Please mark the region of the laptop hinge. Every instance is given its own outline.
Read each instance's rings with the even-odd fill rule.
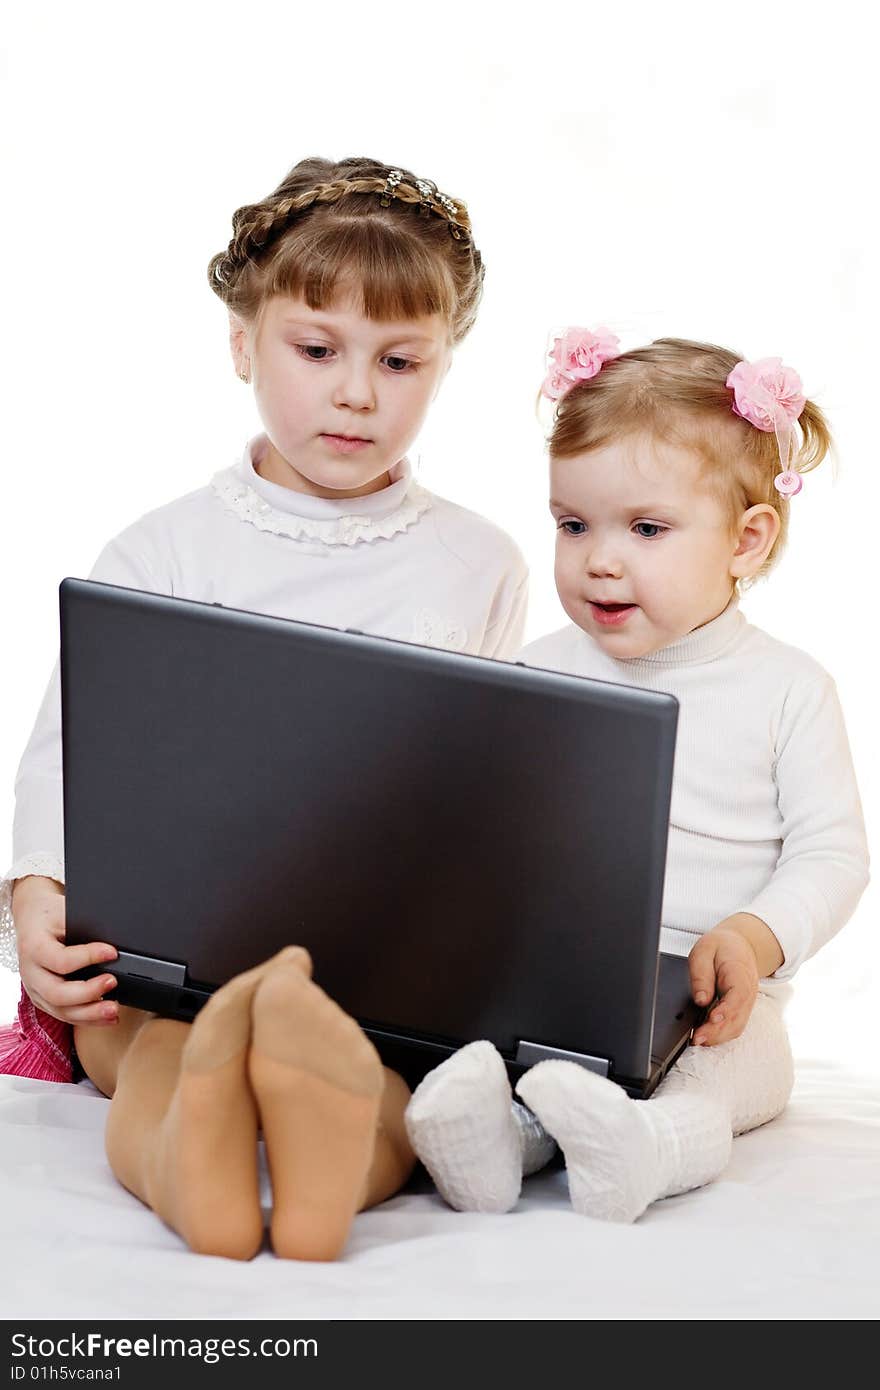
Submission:
[[[608,1059],[566,1050],[522,1040],[518,1044],[515,1059],[516,1064],[527,1066],[546,1060],[566,1060],[574,1062],[607,1078],[610,1070],[610,1064]]]
[[[141,979],[181,987],[185,987],[186,977],[186,965],[143,956],[119,950],[117,959],[106,964],[103,968],[110,974],[119,974],[132,979]]]

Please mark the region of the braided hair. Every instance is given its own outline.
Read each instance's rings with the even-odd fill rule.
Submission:
[[[340,292],[359,292],[365,316],[374,319],[405,319],[440,313],[449,323],[452,342],[457,345],[473,325],[481,295],[485,268],[474,244],[466,206],[439,192],[436,185],[409,172],[362,156],[336,162],[316,157],[298,162],[267,199],[238,208],[232,217],[233,235],[226,249],[210,259],[208,283],[229,309],[247,322],[256,322],[264,304],[277,293],[303,298],[312,310],[329,306]]]

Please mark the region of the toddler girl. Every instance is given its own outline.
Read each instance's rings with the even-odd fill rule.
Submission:
[[[777,562],[787,534],[791,501],[831,447],[826,423],[792,371],[775,358],[748,364],[720,347],[668,338],[619,356],[613,334],[573,329],[556,338],[543,391],[558,402],[550,439],[551,509],[557,528],[555,584],[572,624],[524,649],[527,664],[674,694],[680,705],[660,948],[688,956],[693,997],[708,1011],[684,1054],[648,1102],[633,1101],[615,1084],[565,1060],[540,1062],[515,1087],[529,1109],[513,1104],[502,1059],[488,1041],[467,1046],[423,1080],[405,1117],[412,1144],[447,1201],[458,1209],[504,1211],[516,1204],[523,1175],[547,1160],[550,1135],[564,1152],[574,1209],[594,1217],[633,1222],[654,1200],[707,1183],[725,1169],[733,1136],[767,1122],[783,1110],[793,1084],[792,1060],[780,1011],[788,980],[850,917],[868,881],[868,856],[859,798],[835,685],[814,659],[750,625],[739,609],[738,594]]]
[[[252,384],[264,431],[249,441],[239,462],[216,473],[209,484],[147,515],[109,543],[91,573],[94,580],[495,657],[511,656],[521,641],[526,601],[526,567],[512,539],[482,517],[430,493],[415,481],[406,455],[477,312],[484,272],[465,207],[409,172],[363,158],[301,161],[266,200],[236,210],[229,247],[210,261],[209,284],[228,309],[232,358],[241,381]],[[263,1238],[257,1179],[257,1126],[264,1131],[273,1183],[272,1241],[277,1254],[332,1259],[341,1249],[355,1210],[385,1199],[405,1181],[414,1162],[402,1123],[408,1089],[398,1075],[384,1070],[368,1038],[311,981],[307,953],[293,949],[221,988],[192,1025],[155,1018],[103,998],[116,984],[111,974],[76,983],[64,976],[117,955],[108,944],[64,946],[60,701],[56,669],[18,772],[13,864],[2,887],[8,942],[14,922],[23,987],[18,1023],[0,1035],[0,1071],[70,1081],[73,1032],[79,1064],[112,1102],[107,1131],[107,1155],[118,1178],[198,1250],[247,1259]]]

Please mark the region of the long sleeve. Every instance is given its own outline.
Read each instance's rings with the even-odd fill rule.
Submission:
[[[833,680],[826,675],[789,692],[779,725],[775,774],[782,827],[782,850],[769,883],[740,909],[765,921],[779,941],[786,959],[773,978],[790,979],[802,963],[830,939],[851,916],[869,880],[869,857],[858,789],[842,712]]]
[[[737,912],[748,912],[766,923],[781,944],[785,959],[772,978],[784,982],[849,921],[868,882],[869,858],[861,805],[841,707],[832,677],[811,656],[750,625],[733,602],[719,617],[669,646],[642,658],[617,662],[573,624],[530,645],[521,656],[530,664],[674,695],[680,701],[662,911],[661,950],[687,956],[698,937]]]
[[[528,604],[528,577],[526,573],[519,581],[509,594],[505,596],[505,603],[496,620],[487,627],[480,650],[480,655],[502,660],[511,660],[519,650],[522,644]]]
[[[0,882],[0,963],[15,967],[14,931],[11,912],[12,887],[16,879],[37,873],[64,883],[63,804],[60,676],[57,662],[19,766],[15,786],[15,805],[13,825],[13,863]],[[98,581],[155,592],[169,592],[169,586],[159,578],[144,558],[127,547],[123,536],[110,543],[100,555],[89,577]]]

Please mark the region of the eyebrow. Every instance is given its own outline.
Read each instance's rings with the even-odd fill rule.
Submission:
[[[307,321],[294,317],[283,319],[283,326],[288,327],[292,326],[307,329],[315,329],[333,334],[338,333],[339,329],[328,321],[320,320],[313,320]],[[408,332],[404,329],[401,333],[388,336],[386,341],[395,343],[402,342],[432,346],[436,343],[437,339],[431,335]]]
[[[679,508],[667,502],[658,501],[628,507],[624,510],[630,515],[656,515],[663,514],[674,516],[679,514]],[[549,504],[550,509],[576,512],[581,509],[575,507],[571,507],[566,503],[551,497]]]

